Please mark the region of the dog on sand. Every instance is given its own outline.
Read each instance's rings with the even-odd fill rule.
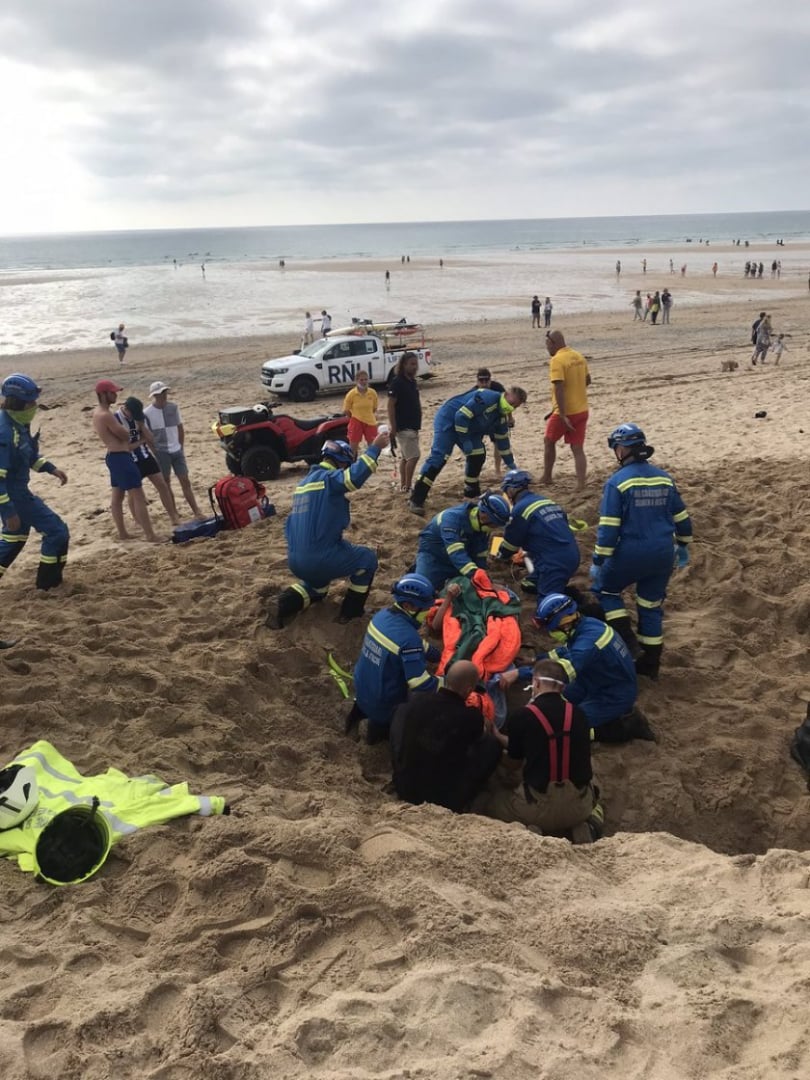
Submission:
[[[721,372],[732,372],[737,370],[739,366],[738,361],[732,359],[729,359],[721,361]]]

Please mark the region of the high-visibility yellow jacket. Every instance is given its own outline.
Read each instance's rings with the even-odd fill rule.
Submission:
[[[100,800],[99,812],[103,814],[108,824],[113,843],[145,826],[161,824],[177,817],[195,814],[205,816],[222,814],[225,810],[225,798],[217,796],[195,796],[189,792],[187,783],[168,785],[158,777],[150,775],[131,778],[113,767],[96,776],[84,776],[46,740],[40,740],[16,756],[10,764],[28,765],[35,769],[39,790],[39,802],[33,813],[15,828],[0,831],[0,856],[17,861],[21,870],[35,872],[35,849],[40,834],[54,816],[72,806],[91,805],[94,795]]]

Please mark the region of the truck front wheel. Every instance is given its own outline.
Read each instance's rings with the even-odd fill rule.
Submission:
[[[301,375],[294,379],[290,387],[289,396],[292,401],[297,402],[309,402],[314,400],[318,389],[318,384],[316,380],[310,376],[305,376]]]
[[[275,480],[279,476],[281,463],[278,455],[273,448],[267,445],[255,445],[246,450],[242,455],[241,462],[241,474],[258,481]]]

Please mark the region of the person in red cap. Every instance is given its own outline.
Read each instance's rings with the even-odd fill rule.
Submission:
[[[120,540],[128,540],[132,538],[126,529],[124,521],[123,504],[126,497],[132,515],[143,531],[147,541],[155,543],[160,541],[154,532],[142,486],[142,478],[131,452],[140,446],[141,442],[130,443],[130,433],[116,420],[111,408],[122,388],[108,378],[97,381],[95,388],[98,404],[93,413],[93,423],[94,429],[107,450],[105,460],[110,473],[112,491],[111,512]]]

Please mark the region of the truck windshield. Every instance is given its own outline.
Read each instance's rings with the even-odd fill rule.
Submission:
[[[327,340],[321,339],[310,344],[302,348],[299,353],[300,356],[313,357],[319,356],[331,343]]]

